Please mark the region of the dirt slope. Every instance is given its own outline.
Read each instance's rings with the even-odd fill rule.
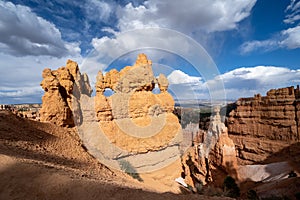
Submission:
[[[178,195],[170,193],[157,193],[151,188],[146,188],[143,184],[123,173],[112,170],[101,164],[86,152],[79,139],[74,129],[70,129],[58,127],[52,124],[36,122],[21,118],[19,118],[7,111],[0,111],[0,199],[66,199],[168,199],[222,199],[224,198],[200,196],[195,194]]]

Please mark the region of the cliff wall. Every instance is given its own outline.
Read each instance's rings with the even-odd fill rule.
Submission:
[[[229,136],[233,139],[236,146],[238,158],[241,164],[245,163],[250,164],[254,162],[261,162],[265,160],[275,153],[287,148],[292,144],[299,142],[300,136],[300,94],[299,85],[297,88],[291,87],[276,89],[272,89],[268,91],[266,96],[262,96],[258,94],[251,98],[240,98],[235,104],[235,108],[230,112],[227,122]],[[292,151],[290,155],[294,155]]]

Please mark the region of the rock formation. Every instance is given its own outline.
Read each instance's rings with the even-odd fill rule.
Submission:
[[[69,60],[66,66],[55,70],[45,69],[43,72],[43,80],[40,85],[46,91],[42,99],[43,103],[40,112],[41,121],[51,122],[63,126],[72,126],[77,125],[78,133],[85,146],[92,155],[103,163],[110,167],[121,169],[129,173],[139,173],[150,172],[143,175],[145,179],[157,179],[158,175],[161,179],[160,183],[166,182],[167,188],[179,187],[174,180],[180,176],[181,169],[180,156],[180,143],[182,139],[181,127],[177,117],[172,113],[174,109],[174,101],[172,97],[168,92],[168,79],[161,73],[157,79],[152,72],[152,63],[144,54],[140,54],[133,66],[128,66],[119,71],[113,69],[103,74],[100,70],[96,78],[96,93],[95,97],[91,97],[91,89],[86,75],[81,75],[78,68],[77,63]],[[110,97],[105,96],[105,91],[110,88],[114,93]],[[156,85],[160,88],[160,93],[156,94],[152,92]],[[165,177],[160,176],[165,173]]]
[[[143,54],[139,54],[134,66],[128,66],[119,71],[114,69],[104,74],[100,71],[97,76],[96,89],[96,95],[94,99],[95,110],[94,111],[97,122],[97,127],[88,121],[89,117],[83,117],[85,122],[82,127],[88,127],[89,130],[94,129],[89,136],[82,135],[87,138],[87,147],[95,157],[97,157],[110,166],[121,169],[129,173],[138,173],[145,183],[151,182],[155,182],[161,186],[161,191],[168,191],[179,192],[178,185],[174,180],[180,176],[181,169],[180,156],[180,143],[182,139],[181,127],[177,117],[172,112],[174,109],[174,101],[172,97],[168,92],[168,80],[162,73],[157,79],[154,75],[152,69],[152,62]],[[105,89],[111,89],[114,93],[108,97],[104,95]],[[156,84],[160,89],[159,95],[152,92]]]
[[[40,111],[40,121],[45,122],[51,122],[61,126],[74,126],[74,120],[72,112],[76,110],[76,103],[78,95],[82,94],[86,94],[90,96],[92,91],[89,82],[87,75],[85,74],[82,75],[79,70],[77,63],[70,60],[67,60],[67,65],[56,70],[52,70],[48,68],[44,69],[42,75],[43,79],[41,85],[45,92],[42,98],[42,107]]]
[[[300,94],[299,85],[297,88],[291,87],[276,89],[272,89],[268,91],[266,96],[256,95],[252,98],[240,98],[235,104],[235,109],[230,112],[229,117],[227,121],[229,133],[233,139],[237,149],[239,160],[241,164],[250,164],[254,162],[261,162],[272,154],[281,150],[286,147],[290,146],[292,143],[299,142],[300,138]]]
[[[199,183],[205,184],[212,181],[216,182],[224,180],[224,176],[228,175],[228,174],[235,178],[238,178],[237,171],[237,162],[236,155],[235,146],[233,142],[228,135],[227,128],[222,121],[219,113],[220,109],[216,107],[212,116],[210,126],[207,132],[201,131],[200,130],[194,140],[194,146],[188,149],[188,150],[182,158],[183,167],[185,176],[186,183],[191,186],[194,187]]]
[[[136,63],[132,66],[128,66],[124,68],[119,72],[114,69],[103,75],[101,71],[98,73],[96,87],[95,108],[98,120],[102,129],[109,139],[119,147],[133,153],[145,153],[149,151],[155,151],[163,148],[169,146],[171,141],[176,138],[181,129],[180,125],[177,118],[172,112],[174,108],[174,101],[171,95],[167,92],[168,84],[167,78],[161,73],[158,79],[155,78],[152,71],[151,62],[144,54],[140,54],[137,59]],[[135,133],[133,126],[142,127],[149,126],[151,124],[157,128],[145,128],[143,132]],[[108,88],[115,92],[112,96],[106,97],[103,92]],[[157,83],[160,89],[160,94],[151,93]],[[126,126],[126,130],[119,129]],[[173,144],[179,142],[175,140]]]

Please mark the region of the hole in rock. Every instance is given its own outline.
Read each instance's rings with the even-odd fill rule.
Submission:
[[[104,91],[104,93],[103,93],[105,97],[109,97],[113,95],[115,93],[112,89],[108,88],[107,87]]]
[[[160,88],[159,90],[158,84],[155,84],[155,86],[153,90],[152,91],[153,94],[159,94],[160,92]]]

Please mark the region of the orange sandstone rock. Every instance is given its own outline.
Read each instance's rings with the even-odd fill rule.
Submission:
[[[172,112],[174,108],[174,101],[172,97],[167,91],[168,85],[168,81],[164,75],[160,75],[158,80],[154,77],[152,69],[152,62],[148,60],[145,54],[139,54],[134,66],[127,66],[119,72],[114,69],[103,75],[102,71],[98,73],[96,86],[95,109],[102,130],[112,142],[120,148],[133,153],[145,153],[149,151],[155,151],[180,142],[181,138],[181,127],[177,118]],[[111,97],[104,97],[104,89],[109,88],[115,92]],[[155,94],[151,92],[157,82],[161,90],[161,94]],[[140,133],[129,135],[136,131],[129,128],[134,126]],[[151,125],[157,128],[146,128]],[[123,131],[120,127],[124,127]]]
[[[81,94],[85,94],[90,95],[92,91],[86,74],[80,74],[79,69],[77,63],[70,60],[68,60],[67,65],[56,70],[52,70],[47,68],[44,70],[42,75],[43,79],[41,85],[45,92],[42,98],[42,107],[40,111],[40,120],[46,122],[51,122],[57,124],[61,126],[74,126],[74,121],[72,111],[76,111],[76,102],[77,96]]]

